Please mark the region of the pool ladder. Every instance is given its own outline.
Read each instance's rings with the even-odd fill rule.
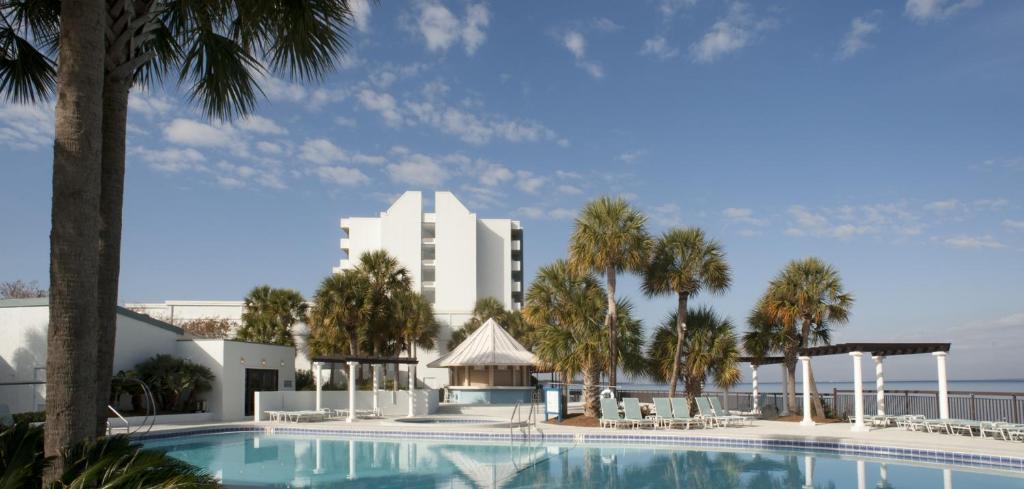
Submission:
[[[518,400],[514,406],[513,411],[510,417],[510,439],[512,439],[514,429],[517,425],[525,440],[529,441],[532,436],[533,429],[536,425],[536,402],[531,401],[525,424],[522,420],[522,403]],[[539,430],[536,431],[543,437],[543,433]]]

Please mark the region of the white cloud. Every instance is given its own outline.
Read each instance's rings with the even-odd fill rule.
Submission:
[[[574,219],[577,213],[577,211],[573,209],[559,208],[555,208],[547,212],[548,216],[552,219],[559,220],[563,220]]]
[[[261,141],[256,144],[256,147],[260,152],[272,155],[280,155],[284,153],[284,148],[279,144],[265,141]]]
[[[357,123],[355,119],[348,117],[342,116],[338,116],[334,118],[335,124],[345,127],[356,127]]]
[[[448,172],[432,157],[421,154],[412,154],[397,163],[387,165],[387,170],[392,180],[402,184],[431,188],[435,188],[443,184],[448,179]]]
[[[861,235],[891,236],[897,240],[920,234],[924,227],[915,215],[908,211],[900,204],[867,204],[855,206],[842,206],[837,208],[814,210],[799,205],[790,207],[788,213],[792,221],[784,233],[791,236],[808,236],[845,239]]]
[[[745,208],[725,208],[722,213],[729,220],[741,223],[757,226],[762,226],[767,224],[767,220],[754,217],[753,209]]]
[[[324,166],[319,166],[312,172],[325,182],[343,186],[356,186],[368,183],[370,180],[368,176],[358,169],[350,168],[342,166],[333,166],[328,165]]]
[[[189,148],[169,148],[161,150],[154,150],[138,147],[128,151],[132,154],[138,155],[140,159],[146,162],[149,166],[155,170],[168,173],[177,173],[185,171],[201,171],[207,168],[202,164],[206,159],[204,155],[195,149]]]
[[[1010,202],[1004,198],[997,198],[993,199],[978,199],[973,202],[974,207],[981,210],[997,210],[1002,209],[1008,206]]]
[[[557,187],[559,192],[568,195],[578,195],[583,193],[582,189],[571,185],[564,184]]]
[[[748,5],[740,2],[733,2],[730,6],[727,15],[714,23],[706,34],[697,42],[690,46],[690,52],[693,59],[698,62],[704,63],[713,62],[721,56],[740,49],[751,43],[759,32],[776,27],[773,19],[758,19],[751,13]]]
[[[607,18],[602,17],[593,19],[590,23],[593,28],[602,31],[609,32],[616,31],[622,29],[622,26],[612,20]]]
[[[516,174],[517,179],[516,186],[521,190],[528,193],[533,193],[537,191],[545,184],[546,180],[545,177],[537,176],[528,171],[518,171]]]
[[[662,15],[668,20],[680,10],[694,6],[697,2],[697,0],[662,0],[659,5],[658,8]]]
[[[255,77],[258,84],[267,98],[273,101],[282,101],[299,102],[305,99],[307,95],[307,91],[303,86],[296,84],[287,82],[269,75],[256,74]]]
[[[947,18],[959,12],[960,11],[976,7],[982,4],[982,0],[907,0],[905,6],[905,13],[909,18],[922,23]]]
[[[644,153],[644,151],[639,150],[637,151],[625,152],[619,155],[618,158],[620,160],[627,163],[632,163],[638,160]]]
[[[356,27],[359,31],[366,32],[369,30],[369,23],[372,9],[371,8],[369,0],[350,0],[348,3],[352,16],[353,22]]]
[[[943,240],[947,246],[960,249],[996,249],[1005,248],[1004,244],[1000,242],[990,235],[977,236],[959,235]]]
[[[216,169],[219,173],[214,180],[220,185],[229,188],[236,188],[245,186],[252,183],[265,187],[277,189],[283,189],[287,187],[274,170],[258,168],[242,164],[235,164],[225,161],[221,161],[216,164]]]
[[[575,218],[577,211],[572,209],[560,208],[546,209],[539,207],[520,207],[516,212],[529,218],[534,219],[566,220]]]
[[[202,147],[238,148],[245,145],[238,137],[232,126],[225,124],[208,124],[187,119],[178,118],[173,120],[169,125],[164,128],[164,136],[168,141],[189,146]]]
[[[650,208],[649,214],[651,221],[658,225],[665,227],[679,226],[683,222],[681,210],[679,205],[672,203],[667,203]]]
[[[495,186],[503,182],[508,181],[514,178],[514,173],[506,167],[498,164],[485,163],[479,171],[479,178],[480,183],[486,186]]]
[[[605,74],[600,64],[590,61],[586,59],[586,41],[582,33],[574,30],[569,30],[563,36],[561,40],[564,47],[574,56],[577,67],[581,68],[594,78],[602,78]]]
[[[1006,228],[1011,230],[1020,231],[1024,231],[1024,220],[1017,220],[1007,219],[1002,222],[1002,226]]]
[[[668,59],[676,56],[680,53],[678,49],[669,45],[667,39],[662,36],[656,36],[646,40],[639,54],[653,56],[662,59]]]
[[[580,173],[560,170],[556,170],[555,174],[558,178],[567,179],[581,179],[584,177]]]
[[[52,145],[54,140],[54,110],[52,105],[40,105],[15,104],[0,102],[0,143],[15,149],[33,150]]]
[[[358,93],[358,98],[363,107],[367,109],[378,113],[384,120],[386,124],[393,127],[397,127],[401,125],[403,121],[402,116],[398,109],[396,101],[393,96],[387,93],[378,92],[368,89],[363,89]]]
[[[137,90],[130,93],[128,106],[130,110],[138,113],[148,118],[152,118],[158,116],[162,116],[170,112],[174,107],[174,103],[168,98],[161,96],[147,94]]]
[[[340,162],[347,161],[348,155],[345,151],[338,147],[329,140],[320,138],[320,139],[307,140],[301,145],[299,155],[301,159],[322,165],[334,162]]]
[[[262,134],[267,134],[282,135],[288,133],[287,129],[279,126],[273,120],[256,115],[251,115],[238,121],[237,125],[240,129],[251,132]]]
[[[946,199],[948,200],[934,201],[924,205],[924,209],[935,212],[946,212],[960,209],[962,204],[956,199]]]
[[[849,31],[842,42],[838,56],[841,59],[849,59],[868,46],[866,39],[869,35],[878,31],[878,23],[867,19],[863,17],[856,17],[851,22],[851,26]]]
[[[445,6],[434,0],[424,0],[418,3],[419,13],[416,23],[416,28],[425,40],[428,50],[433,51],[446,51],[457,42],[461,41],[467,54],[473,55],[486,39],[485,29],[490,23],[490,13],[485,4],[473,4],[467,6],[465,20],[460,20]]]

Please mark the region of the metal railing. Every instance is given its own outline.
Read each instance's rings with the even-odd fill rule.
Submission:
[[[514,427],[516,426],[516,416],[520,413],[521,401],[516,401],[513,407],[513,410],[510,419],[509,427],[510,433],[510,440],[512,439]],[[520,420],[521,423],[521,417]]]

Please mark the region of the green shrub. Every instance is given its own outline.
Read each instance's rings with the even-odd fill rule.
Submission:
[[[12,415],[15,424],[22,423],[32,423],[41,422],[45,421],[45,411],[38,411],[34,412],[30,412],[18,413]]]

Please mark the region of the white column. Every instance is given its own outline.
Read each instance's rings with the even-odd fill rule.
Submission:
[[[323,474],[322,463],[322,448],[321,444],[322,440],[318,437],[315,441],[315,465],[314,474]]]
[[[814,489],[813,480],[814,462],[814,458],[811,456],[804,456],[805,468],[805,474],[804,489]]]
[[[887,479],[888,476],[887,465],[888,464],[882,463],[879,469],[880,480],[879,487],[885,488],[889,487]]]
[[[857,460],[857,473],[858,489],[866,489],[866,485],[865,462],[862,460]]]
[[[375,363],[372,367],[372,408],[374,413],[379,413],[379,396],[378,392],[379,386],[379,365]]]
[[[883,364],[885,357],[878,355],[874,355],[873,358],[875,364],[876,384],[876,393],[877,415],[885,415],[884,384],[884,373]]]
[[[803,406],[803,419],[800,424],[806,427],[815,425],[811,415],[811,395],[810,378],[810,356],[800,356],[799,359],[802,365],[802,377],[803,390],[802,394]]]
[[[355,446],[356,442],[353,440],[349,440],[349,470],[348,479],[353,480],[357,478],[356,471],[356,451]]]
[[[864,422],[863,382],[861,363],[863,352],[855,351],[848,354],[853,358],[854,374],[854,390],[855,412],[855,421],[850,431],[869,431]]]
[[[788,397],[787,393],[789,388],[790,388],[789,384],[788,371],[786,364],[782,363],[781,365],[782,369],[782,381],[783,387],[782,406],[782,410],[781,415],[786,416],[790,415],[790,407],[788,404]]]
[[[947,352],[933,352],[937,362],[938,383],[939,395],[939,415],[940,419],[949,419],[949,405],[948,396],[947,373]]]
[[[348,416],[346,420],[347,422],[351,423],[355,420],[356,402],[356,392],[355,388],[356,380],[356,369],[358,365],[358,362],[350,361],[348,363],[349,367],[348,390]]]
[[[321,375],[321,371],[322,365],[318,362],[314,362],[312,366],[314,379],[316,390],[315,398],[316,410],[319,411],[322,407],[322,394]]]
[[[952,473],[951,469],[943,469],[943,489],[952,489],[953,485],[952,484]]]
[[[759,412],[759,397],[758,374],[758,367],[755,363],[751,365],[752,371],[751,375],[752,389],[752,404],[751,411],[755,414]]]
[[[415,364],[408,364],[408,416],[411,417],[415,416],[415,368],[416,368]]]

